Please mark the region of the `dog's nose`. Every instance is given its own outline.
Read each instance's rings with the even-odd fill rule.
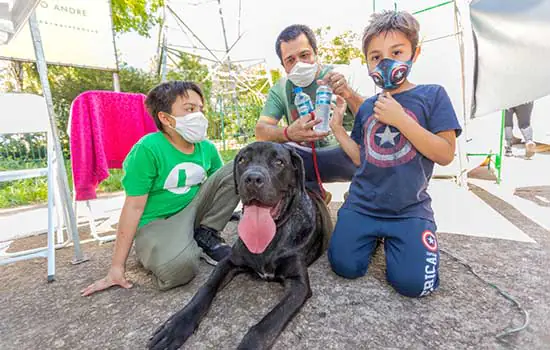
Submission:
[[[253,186],[257,188],[259,188],[263,186],[265,181],[265,178],[263,174],[259,172],[252,172],[248,174],[247,174],[245,178],[245,184],[248,186]]]

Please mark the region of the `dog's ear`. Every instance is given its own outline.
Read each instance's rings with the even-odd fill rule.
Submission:
[[[290,153],[291,159],[295,172],[295,176],[297,184],[301,190],[301,191],[305,192],[306,191],[305,182],[305,175],[304,164],[302,159],[300,155],[291,147],[288,148],[288,149]]]
[[[233,160],[233,176],[235,189],[235,193],[238,195],[239,195],[238,186],[238,180],[237,167],[239,156],[240,158],[241,151],[239,151]]]

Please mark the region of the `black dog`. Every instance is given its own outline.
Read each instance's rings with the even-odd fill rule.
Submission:
[[[177,349],[190,337],[208,310],[217,292],[237,274],[243,272],[252,272],[267,280],[281,281],[285,287],[285,295],[276,307],[257,324],[250,329],[240,344],[239,349],[270,349],[278,336],[311,295],[307,267],[317,259],[326,249],[329,235],[332,231],[332,225],[327,207],[319,196],[306,192],[303,164],[302,160],[296,152],[284,145],[268,142],[256,142],[242,149],[235,158],[234,173],[236,188],[243,204],[243,216],[238,226],[239,238],[233,247],[231,255],[218,263],[208,280],[184,308],[172,316],[155,332],[149,343],[149,349]]]

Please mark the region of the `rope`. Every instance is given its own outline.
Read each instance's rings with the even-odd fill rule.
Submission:
[[[524,315],[524,321],[522,326],[514,328],[509,327],[498,334],[496,336],[497,339],[504,341],[502,338],[514,333],[522,331],[527,327],[530,321],[530,317],[528,311],[524,309],[518,300],[508,293],[493,283],[488,281],[477,273],[472,266],[462,259],[452,254],[448,251],[441,248],[440,247],[440,251],[446,254],[464,266],[476,277],[483,282],[487,284],[493,288],[506,299],[514,304],[520,312],[521,311]]]

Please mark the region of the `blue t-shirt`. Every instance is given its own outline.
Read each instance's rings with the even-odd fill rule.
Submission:
[[[385,218],[421,218],[433,221],[433,211],[431,207],[431,199],[427,192],[428,183],[433,173],[434,162],[424,156],[394,127],[381,123],[374,117],[373,108],[378,96],[373,96],[362,104],[356,116],[351,137],[360,147],[361,164],[352,180],[347,201],[343,206],[366,215]],[[411,118],[415,119],[420,125],[434,134],[444,131],[455,130],[458,138],[462,131],[451,102],[444,88],[438,85],[419,85],[411,89],[392,96],[400,103]]]

